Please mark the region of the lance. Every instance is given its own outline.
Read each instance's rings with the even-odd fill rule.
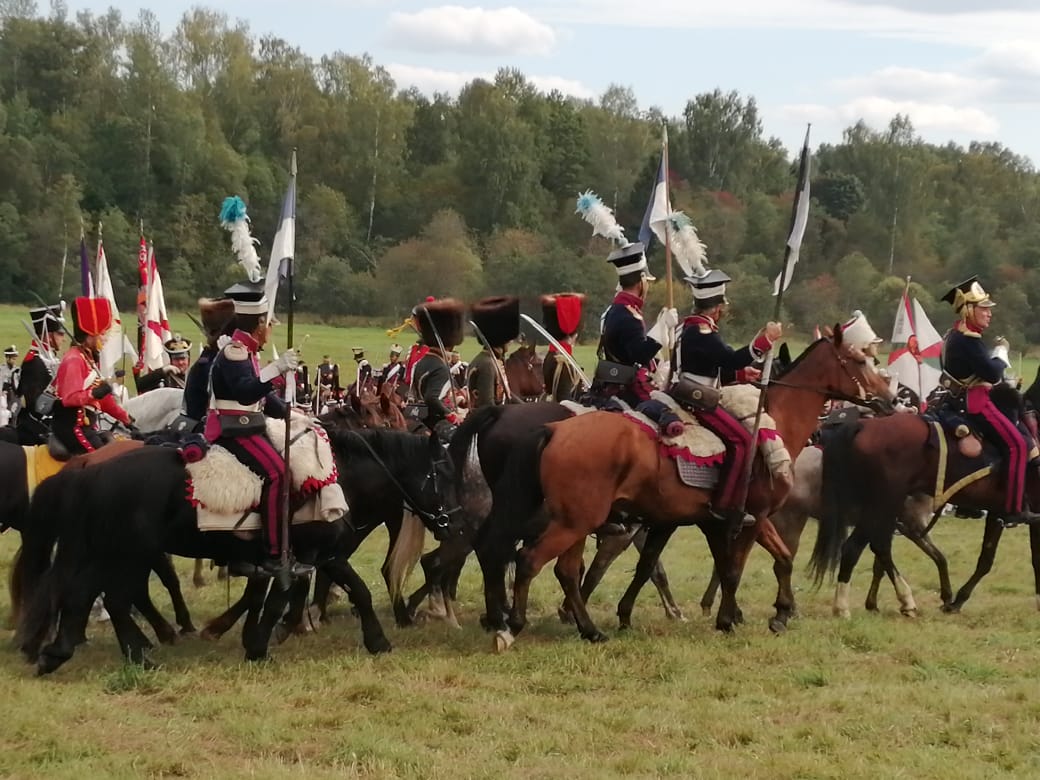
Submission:
[[[291,486],[290,453],[292,438],[291,423],[293,409],[295,405],[295,371],[291,377],[287,374],[283,375],[284,383],[284,400],[286,408],[284,445],[283,454],[285,465],[285,476],[282,487],[281,506],[282,531],[281,562],[283,567],[288,566],[288,560],[290,541],[290,494]],[[293,348],[294,314],[295,232],[293,238],[292,256],[285,258],[287,265],[288,304],[287,325],[287,350]],[[296,150],[294,148],[291,159],[290,171],[291,181],[295,181],[297,174]],[[269,273],[273,270],[269,268]]]

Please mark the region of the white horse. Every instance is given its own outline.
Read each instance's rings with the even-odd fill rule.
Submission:
[[[181,412],[184,389],[160,387],[129,399],[125,405],[125,410],[134,419],[136,428],[145,433],[162,431],[177,418]],[[99,426],[102,430],[111,430],[116,423],[106,416],[102,416]]]

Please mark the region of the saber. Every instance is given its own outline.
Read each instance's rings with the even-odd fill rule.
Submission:
[[[45,340],[39,340],[40,338],[35,332],[24,320],[19,321],[30,335],[32,340],[31,343],[37,344],[45,354],[48,359],[55,359],[56,356],[53,353],[49,345]]]
[[[547,340],[577,373],[586,389],[591,388],[591,383],[571,354],[565,350],[563,346],[540,324],[528,315],[521,313],[521,318],[525,321]]]
[[[494,363],[496,372],[502,384],[507,397],[523,403],[523,399],[517,398],[512,392],[504,371],[498,360],[490,343],[473,320],[468,321],[473,328],[478,339],[489,352]]]

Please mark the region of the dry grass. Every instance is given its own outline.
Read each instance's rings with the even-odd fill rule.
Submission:
[[[922,614],[916,621],[901,618],[887,585],[878,616],[857,609],[849,622],[830,617],[829,592],[799,591],[802,614],[785,637],[775,638],[764,629],[774,591],[770,560],[760,550],[753,555],[741,593],[748,624],[731,637],[717,635],[695,607],[706,578],[704,545],[695,531],[682,531],[665,555],[675,591],[691,617],[689,624],[667,622],[649,591],[638,605],[635,630],[598,647],[586,644],[554,618],[559,591],[551,572],[543,572],[532,592],[533,622],[509,653],[496,657],[476,621],[481,605],[477,567],[468,567],[462,587],[461,632],[438,625],[406,630],[393,629],[377,571],[385,538],[380,534],[359,552],[356,562],[375,594],[396,652],[374,659],[360,648],[356,621],[338,603],[335,622],[315,636],[293,639],[274,651],[274,661],[260,666],[243,664],[236,635],[214,645],[192,639],[153,654],[163,667],[149,673],[122,666],[109,626],[91,626],[89,644],[51,678],[37,679],[9,645],[0,655],[0,676],[6,696],[0,733],[0,776],[398,777],[523,776],[529,778],[630,776],[763,777],[1036,777],[1040,772],[1037,623],[1025,531],[1008,532],[994,572],[959,617],[939,614],[932,565],[900,539],[895,552],[916,591]],[[949,519],[935,532],[959,583],[973,567],[982,525]],[[634,558],[624,557],[595,596],[593,615],[606,628],[614,627],[613,608],[630,575]],[[187,594],[198,619],[214,615],[226,602],[222,584],[191,593]],[[0,569],[6,569],[16,541],[10,533],[0,540]],[[864,570],[853,582],[859,604],[866,585]]]

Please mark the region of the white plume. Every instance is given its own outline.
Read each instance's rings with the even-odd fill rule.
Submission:
[[[255,248],[260,242],[250,234],[248,222],[241,221],[229,224],[228,228],[231,234],[231,243],[233,251],[238,258],[239,262],[245,270],[250,281],[255,283],[259,281],[262,275],[260,258]]]
[[[684,274],[689,277],[699,277],[708,273],[705,266],[706,258],[706,246],[700,239],[690,218],[682,212],[676,211],[669,215],[666,222],[671,248],[675,258],[683,270]]]
[[[617,222],[611,209],[605,205],[596,194],[590,190],[578,196],[576,213],[580,214],[584,220],[593,226],[593,236],[598,235],[622,243],[626,242],[623,229]]]

